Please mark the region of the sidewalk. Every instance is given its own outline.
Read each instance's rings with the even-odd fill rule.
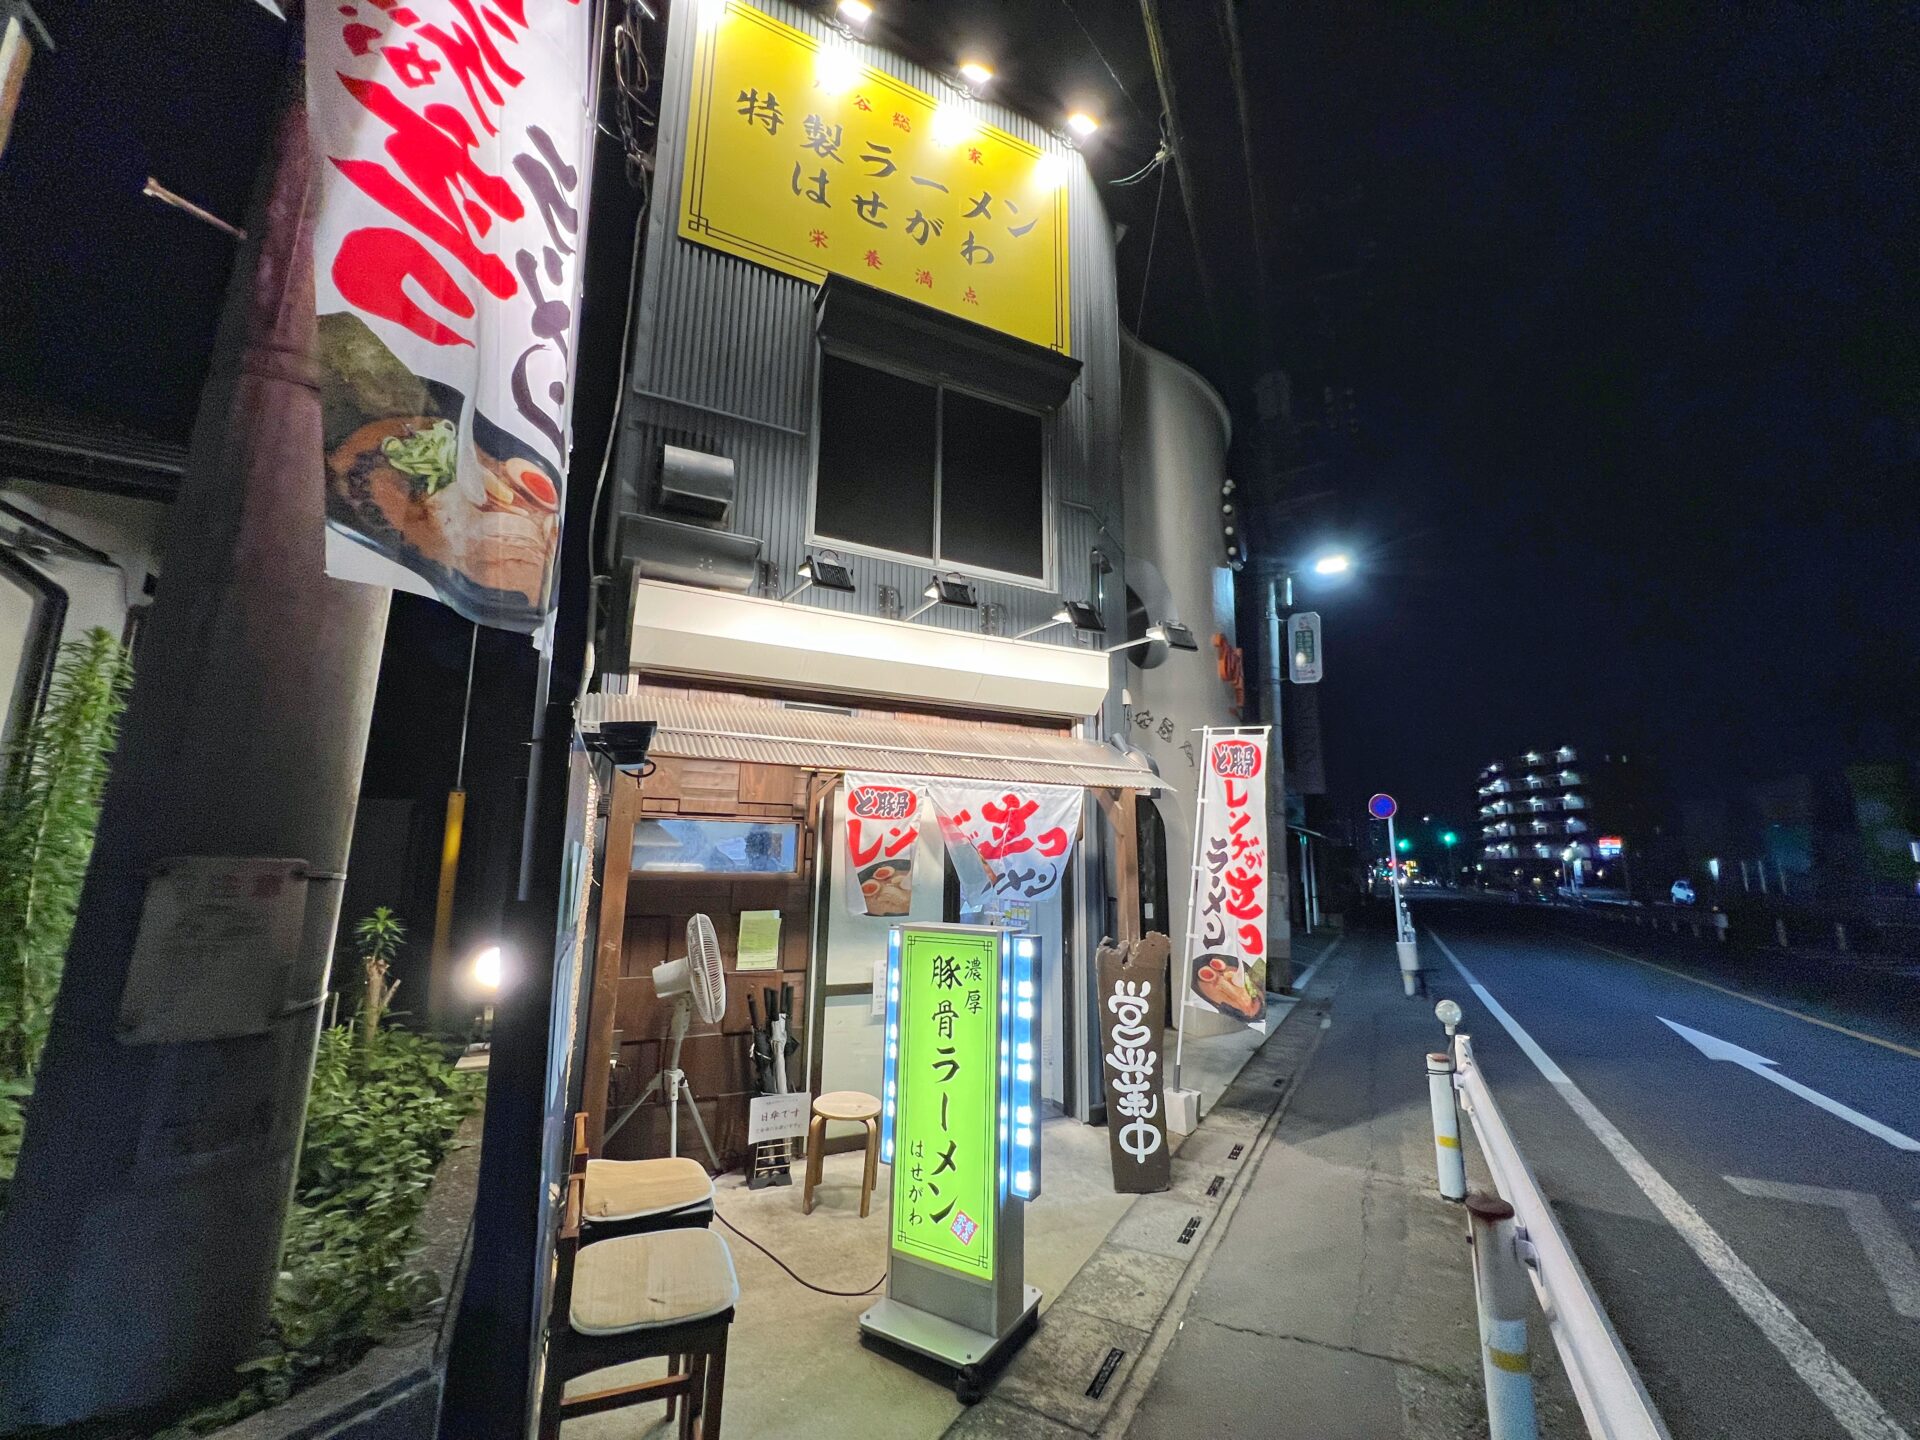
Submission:
[[[1190,1291],[1161,1322],[1136,1380],[1099,1433],[1150,1439],[1196,1434],[1276,1440],[1434,1440],[1485,1435],[1473,1291],[1462,1212],[1435,1191],[1433,1147],[1421,1056],[1442,1040],[1428,1001],[1402,995],[1390,935],[1360,931],[1315,978],[1288,1028],[1311,1027],[1316,1036],[1275,1128],[1253,1156],[1253,1171]],[[1531,1328],[1543,1436],[1574,1437],[1586,1434],[1539,1315]],[[1491,1188],[1469,1139],[1469,1185]],[[1242,1077],[1243,1086],[1280,1067],[1261,1056]],[[1301,1048],[1284,1030],[1268,1050]]]
[[[729,1232],[743,1286],[727,1392],[727,1431],[756,1436],[1075,1440],[1090,1436],[1177,1440],[1196,1435],[1287,1440],[1452,1440],[1485,1435],[1473,1293],[1462,1209],[1437,1197],[1422,1056],[1442,1039],[1429,1002],[1403,998],[1389,934],[1364,932],[1300,945],[1312,968],[1300,1002],[1274,1008],[1279,1023],[1235,1075],[1246,1042],[1221,1047],[1206,1078],[1203,1122],[1174,1152],[1171,1190],[1135,1198],[1111,1193],[1104,1133],[1058,1117],[1047,1124],[1048,1189],[1029,1214],[1027,1274],[1045,1293],[1040,1325],[976,1407],[959,1407],[944,1376],[921,1372],[854,1340],[864,1297],[804,1290]],[[718,1211],[830,1290],[858,1291],[885,1270],[884,1201],[867,1222],[857,1218],[857,1155],[831,1157],[816,1214],[799,1218],[796,1192],[751,1191],[723,1181]],[[1543,1436],[1569,1440],[1585,1434],[1537,1315],[1534,1348]],[[639,1440],[673,1433],[654,1411],[569,1422],[565,1440]],[[1469,1140],[1469,1184],[1490,1188]]]

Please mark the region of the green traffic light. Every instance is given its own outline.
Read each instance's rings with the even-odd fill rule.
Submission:
[[[1397,848],[1402,852],[1410,851],[1412,847],[1412,843],[1410,839],[1404,838],[1400,838],[1397,843]]]
[[[1450,831],[1446,831],[1441,834],[1440,838],[1443,844],[1450,846],[1457,842],[1457,833]]]

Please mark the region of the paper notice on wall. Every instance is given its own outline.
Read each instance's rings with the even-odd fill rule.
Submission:
[[[766,971],[779,969],[781,914],[780,910],[750,910],[740,912],[738,919],[738,939],[735,966],[737,971]]]
[[[1267,842],[1266,761],[1267,731],[1217,732],[1205,731],[1201,772],[1194,900],[1183,957],[1189,974],[1188,1005],[1227,1016],[1262,1033],[1266,1030],[1267,910],[1270,865]]]

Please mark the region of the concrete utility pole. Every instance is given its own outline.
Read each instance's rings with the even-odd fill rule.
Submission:
[[[313,365],[312,193],[303,90],[296,76],[230,288],[140,660],[10,1204],[0,1229],[0,1430],[62,1424],[163,1403],[222,1382],[256,1344],[268,1311],[297,1155],[384,632],[387,592],[324,577],[320,404]],[[304,920],[287,944],[261,941],[251,977],[270,975],[254,1032],[227,1039],[123,1044],[116,1025],[149,879],[158,861],[183,855],[305,861]],[[192,946],[175,945],[159,979],[191,980]]]

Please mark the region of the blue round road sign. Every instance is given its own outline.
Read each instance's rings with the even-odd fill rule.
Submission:
[[[1393,817],[1398,809],[1396,803],[1392,797],[1383,793],[1372,796],[1368,803],[1369,813],[1375,818],[1384,820]]]

